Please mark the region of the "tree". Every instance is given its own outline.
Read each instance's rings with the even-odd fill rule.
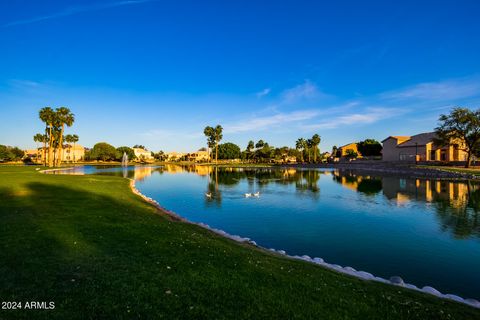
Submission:
[[[254,141],[250,140],[246,148],[246,158],[247,160],[252,158],[253,153],[255,146],[255,145]]]
[[[48,164],[51,168],[53,165],[53,144],[54,142],[53,127],[55,119],[55,113],[52,108],[48,107],[43,107],[39,112],[39,118],[44,122],[46,127],[45,128],[46,135],[48,136]],[[46,156],[45,158],[45,166],[47,165]]]
[[[455,142],[458,145],[459,149],[467,153],[467,160],[465,166],[467,168],[471,165],[472,155],[480,154],[480,110],[473,111],[467,108],[456,107],[447,115],[442,114],[439,118],[439,126],[435,130],[437,137],[434,141],[435,145],[440,146],[445,146]]]
[[[313,161],[316,162],[317,160],[317,155],[319,154],[319,150],[318,145],[319,145],[321,141],[321,137],[317,134],[314,134],[312,137],[311,141],[313,154]]]
[[[221,159],[236,159],[240,158],[241,152],[240,147],[237,145],[233,143],[228,142],[226,143],[220,144],[218,147],[218,157]]]
[[[117,151],[113,146],[107,143],[103,142],[94,145],[94,147],[90,151],[89,155],[90,159],[106,161],[109,160],[114,160],[116,159]]]
[[[58,149],[59,153],[57,157],[57,165],[61,165],[63,154],[63,137],[65,126],[71,127],[75,119],[74,114],[68,108],[64,107],[58,107],[55,112],[55,122],[57,131],[59,131],[58,140]]]
[[[160,150],[159,152],[155,153],[154,152],[154,157],[155,159],[160,161],[164,161],[166,160],[166,156],[164,152],[165,151]],[[202,151],[207,151],[205,150],[199,150]]]
[[[381,156],[382,146],[377,140],[373,139],[367,139],[365,140],[357,143],[357,146],[358,150],[362,156]]]
[[[265,144],[266,143],[262,140],[259,140],[255,145],[256,148],[259,149],[263,148],[263,147]]]
[[[304,153],[307,147],[307,143],[305,139],[303,138],[298,138],[296,142],[296,149],[300,152],[301,158],[301,162],[304,162]]]
[[[121,146],[116,149],[116,160],[121,161],[124,153],[127,155],[129,160],[134,160],[136,157],[133,149],[127,146]]]
[[[142,149],[147,150],[144,145],[134,145],[133,148],[138,148]]]
[[[34,142],[36,142],[37,144],[36,160],[38,163],[39,153],[39,148],[38,143],[43,143],[44,144],[43,151],[43,156],[45,156],[45,144],[47,140],[47,139],[46,135],[39,133],[37,133],[33,138]]]
[[[347,149],[346,151],[346,155],[345,156],[350,159],[356,159],[358,157],[358,153],[351,149]]]
[[[223,133],[223,129],[222,126],[218,125],[214,128],[209,126],[205,127],[204,132],[205,136],[207,137],[207,141],[210,148],[216,147],[215,148],[216,152],[215,153],[215,162],[217,165],[218,161],[218,145],[221,140],[222,140],[223,136],[222,131]]]
[[[73,159],[73,163],[77,162],[76,161],[76,156],[75,152],[76,148],[76,144],[79,140],[79,136],[75,134],[71,135],[71,142],[73,143],[74,147]]]

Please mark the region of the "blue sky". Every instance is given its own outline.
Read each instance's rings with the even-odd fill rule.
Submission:
[[[263,139],[276,146],[293,146],[297,138],[321,134],[321,150],[368,138],[382,139],[389,135],[407,135],[433,130],[439,115],[456,105],[480,108],[480,1],[171,1],[139,0],[41,1],[12,0],[0,2],[0,144],[34,147],[32,136],[44,128],[36,115],[42,106],[69,106],[76,115],[76,122],[69,132],[78,134],[82,145],[91,146],[98,141],[106,141],[116,146],[142,144],[155,151],[192,151],[204,146],[203,127],[220,123],[224,128],[224,141],[235,142],[244,148],[249,140]]]

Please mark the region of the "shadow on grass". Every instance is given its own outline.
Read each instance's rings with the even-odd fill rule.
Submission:
[[[477,310],[408,291],[347,277],[306,263],[284,259],[233,243],[196,226],[172,221],[165,216],[156,214],[156,209],[130,193],[127,186],[116,181],[108,191],[104,184],[95,184],[91,178],[55,180],[52,176],[48,181],[67,181],[66,185],[43,182],[29,182],[23,190],[10,187],[0,189],[1,248],[0,253],[0,280],[1,296],[4,301],[55,301],[56,309],[47,311],[26,310],[1,312],[0,317],[34,319],[66,319],[199,318],[310,318],[322,315],[328,318],[437,318],[472,318],[479,315]],[[90,193],[87,188],[97,188]]]

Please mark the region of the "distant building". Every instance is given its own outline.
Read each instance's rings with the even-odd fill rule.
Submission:
[[[337,154],[340,155],[340,158],[346,158],[349,152],[349,150],[351,150],[350,152],[354,152],[356,153],[358,158],[359,158],[362,156],[360,152],[358,150],[358,145],[355,141],[354,143],[350,143],[345,145],[338,148]]]
[[[146,150],[142,148],[133,148],[134,153],[138,160],[149,161],[153,161],[154,159],[154,158],[151,153],[151,151]]]
[[[208,161],[210,158],[208,151],[196,151],[198,152],[190,153],[187,156],[188,161],[199,162]]]
[[[166,156],[166,160],[169,161],[177,161],[181,160],[181,158],[185,155],[184,153],[174,152],[170,152],[165,154]]]
[[[439,147],[434,144],[434,140],[436,136],[434,132],[429,132],[427,133],[423,133],[412,136],[390,136],[382,141],[383,148],[382,153],[382,159],[385,161],[399,161],[404,162],[427,161],[439,161],[448,162],[457,161],[462,162],[467,160],[467,153],[460,149],[462,143],[460,142],[455,143],[453,142],[447,146]]]
[[[74,162],[83,161],[85,156],[85,149],[82,145],[77,144],[73,145],[65,145],[62,151],[62,162]],[[38,160],[37,155],[36,149],[30,150],[25,150],[25,155],[38,162],[44,162],[44,156],[48,163],[48,158],[49,154],[48,150],[48,146],[45,150],[45,156],[42,148],[38,148]],[[54,158],[55,157],[59,156],[57,155],[54,154]]]

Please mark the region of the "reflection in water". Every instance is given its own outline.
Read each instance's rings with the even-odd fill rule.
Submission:
[[[370,195],[374,195],[383,191],[383,196],[399,205],[405,205],[412,202],[425,203],[430,203],[434,206],[443,231],[450,231],[455,237],[462,238],[473,236],[480,237],[480,223],[479,219],[480,203],[480,184],[477,182],[457,182],[428,179],[409,179],[394,177],[379,177],[363,176],[350,171],[344,170],[334,172],[334,180],[347,188]]]

